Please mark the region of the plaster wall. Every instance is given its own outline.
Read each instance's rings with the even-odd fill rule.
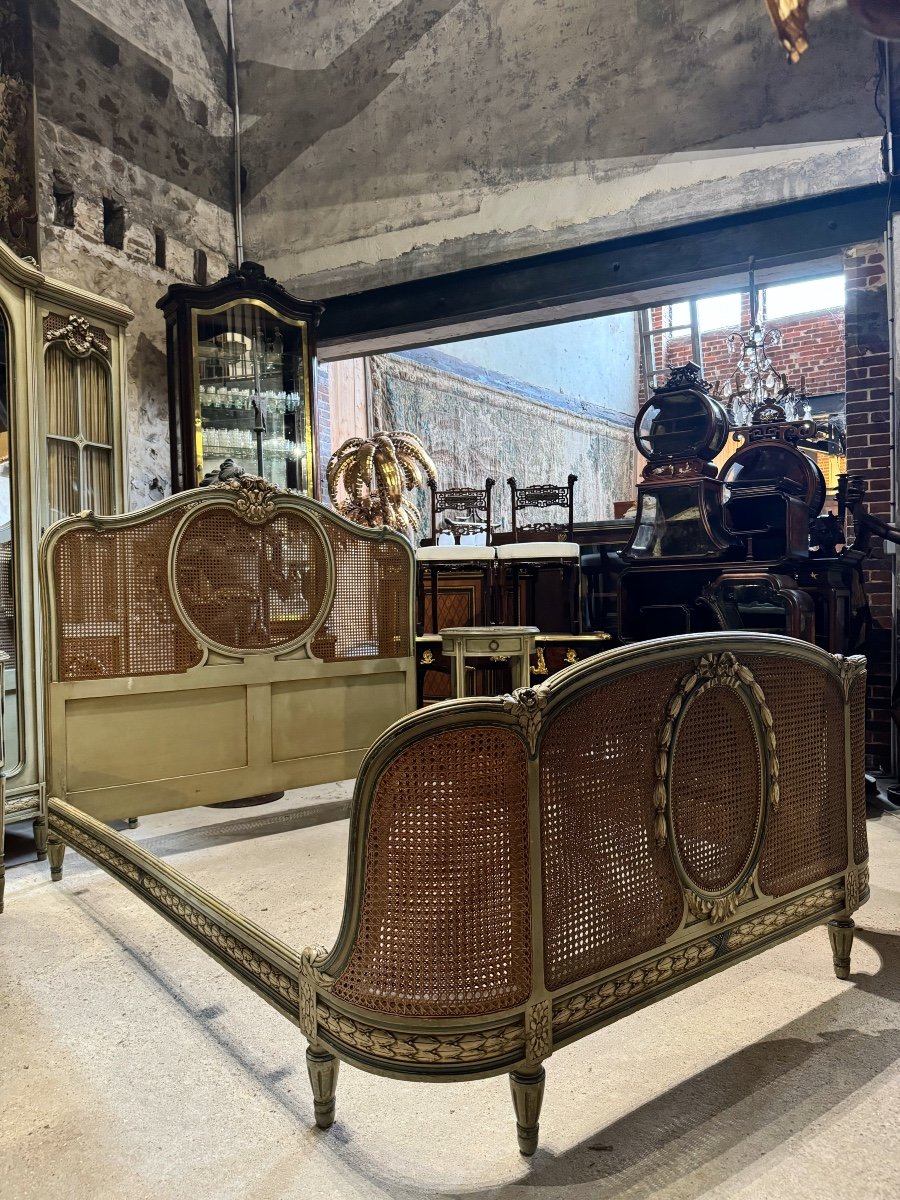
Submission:
[[[876,70],[874,43],[853,23],[843,0],[817,0],[810,24],[811,48],[796,67],[787,63],[761,3],[714,0],[642,0],[626,5],[599,4],[594,0],[362,0],[316,0],[275,6],[267,0],[243,0],[236,11],[247,169],[246,228],[253,254],[297,290],[320,297],[872,183],[881,178],[880,123],[872,100]]]
[[[630,414],[636,413],[638,389],[638,348],[635,313],[624,313],[582,321],[456,342],[435,348],[452,357],[575,400]]]
[[[205,254],[210,282],[224,274],[235,253],[231,210],[231,113],[227,103],[225,55],[221,34],[225,0],[34,0],[32,7],[38,134],[39,219],[42,269],[53,276],[126,303],[136,314],[128,332],[127,425],[131,507],[139,507],[171,491],[164,324],[154,303],[172,282],[193,280],[197,250]],[[121,249],[103,243],[103,198],[124,206],[126,228]],[[63,185],[75,192],[73,227],[59,223],[53,191]],[[165,267],[157,266],[157,230],[165,237]]]

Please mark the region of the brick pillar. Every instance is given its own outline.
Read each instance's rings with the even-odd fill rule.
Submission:
[[[871,512],[887,520],[892,520],[892,477],[891,358],[884,247],[880,241],[848,248],[844,257],[846,285],[846,380],[847,472],[864,476],[868,485],[868,505]],[[868,645],[867,762],[872,769],[891,771],[891,656],[894,626],[893,557],[885,556],[879,547],[865,566],[866,588],[872,613],[872,630]]]

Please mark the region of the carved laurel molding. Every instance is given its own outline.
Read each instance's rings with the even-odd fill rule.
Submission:
[[[697,969],[717,955],[742,948],[794,924],[801,924],[822,910],[832,908],[845,897],[842,885],[828,885],[703,940],[696,941],[633,969],[622,972],[582,992],[567,997],[556,1004],[553,1017],[553,1032],[561,1031],[594,1015],[617,1006],[623,1002]]]
[[[210,490],[227,490],[239,493],[235,505],[238,513],[251,523],[263,523],[274,515],[276,506],[275,501],[278,496],[290,494],[284,489],[279,488],[262,477],[245,474],[239,477],[227,479],[210,485]]]
[[[711,939],[696,942],[661,956],[642,966],[625,971],[591,988],[563,1000],[555,1008],[552,1025],[555,1032],[652,989],[697,968],[717,954],[717,946]]]
[[[77,850],[83,851],[86,857],[105,863],[136,883],[140,883],[142,874],[132,862],[100,841],[59,816],[51,815],[48,822],[50,830],[58,834]]]
[[[272,991],[280,995],[293,1007],[300,1003],[297,983],[224,928],[206,917],[166,885],[145,873],[128,859],[61,817],[52,813],[49,820],[50,828],[76,849],[82,851],[86,857],[105,863],[133,881],[141,890],[178,916],[179,920],[194,929],[224,956],[246,973],[250,974]]]
[[[18,797],[6,800],[5,805],[5,812],[7,820],[16,815],[21,813],[38,812],[40,808],[40,802],[37,795],[26,796]]]
[[[552,1050],[552,1005],[550,999],[542,999],[527,1007],[525,1019],[526,1042],[529,1059],[538,1062],[549,1056]]]
[[[844,887],[840,885],[829,885],[805,896],[739,924],[729,931],[728,950],[740,948],[780,930],[791,924],[799,923],[818,912],[831,906],[844,899],[845,894]]]
[[[515,717],[525,737],[531,755],[535,755],[544,710],[547,705],[547,692],[542,686],[520,688],[503,697],[503,709]]]
[[[48,330],[45,339],[48,344],[58,341],[63,341],[68,351],[77,357],[86,357],[93,349],[109,357],[109,347],[104,337],[88,323],[84,317],[72,313],[64,326]]]
[[[368,1025],[330,1009],[320,1002],[316,1010],[316,1027],[333,1035],[336,1040],[363,1052],[394,1062],[410,1062],[446,1065],[492,1061],[522,1050],[525,1044],[525,1029],[522,1021],[482,1030],[471,1030],[450,1035],[431,1034],[424,1032],[399,1032]]]
[[[666,815],[668,804],[668,780],[673,738],[677,722],[689,700],[695,700],[708,690],[718,686],[734,688],[744,685],[751,693],[763,726],[768,760],[768,797],[773,810],[777,811],[780,798],[779,776],[780,772],[772,713],[766,702],[764,692],[749,669],[740,663],[732,653],[727,651],[720,654],[708,654],[703,656],[695,668],[682,678],[676,691],[669,701],[657,738],[657,751],[654,794],[654,837],[658,847],[665,847],[667,839]]]
[[[838,664],[843,695],[845,702],[849,701],[850,692],[853,684],[858,678],[866,674],[867,661],[865,657],[857,655],[848,657],[835,656]]]

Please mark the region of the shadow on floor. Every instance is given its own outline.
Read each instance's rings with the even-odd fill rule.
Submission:
[[[869,1033],[851,1026],[836,1027],[860,1001],[860,993],[900,1003],[900,934],[858,930],[856,937],[874,948],[883,961],[877,975],[852,975],[857,993],[845,990],[764,1039],[741,1050],[626,1115],[558,1157],[540,1148],[519,1179],[502,1187],[461,1192],[431,1191],[434,1200],[520,1200],[533,1189],[536,1195],[552,1194],[547,1189],[574,1188],[573,1195],[594,1200],[651,1200],[664,1195],[677,1195],[678,1200],[697,1200],[784,1145],[792,1137],[846,1102],[900,1058],[900,1026]],[[378,1177],[378,1170],[357,1143],[350,1148],[334,1148],[367,1183],[381,1182],[397,1200],[412,1200],[423,1192]],[[566,1090],[565,1073],[554,1074],[552,1058],[548,1065],[544,1108],[553,1104],[554,1090]],[[580,1045],[602,1065],[602,1029]],[[495,1134],[509,1142],[511,1156],[516,1152],[511,1103],[509,1125]],[[822,970],[831,970],[830,949],[822,929]],[[600,1070],[598,1085],[604,1093],[615,1086],[615,1078],[604,1077]],[[645,1069],[652,1069],[653,1044],[647,1044]],[[659,1028],[660,1041],[666,1037],[664,1026]],[[588,1106],[591,1096],[579,1097]]]
[[[350,799],[324,802],[284,812],[251,816],[222,823],[205,825],[181,831],[167,833],[141,841],[141,846],[158,857],[167,857],[181,853],[250,840],[260,837],[311,827],[345,819],[350,816]],[[115,822],[113,827],[124,826],[122,822]]]

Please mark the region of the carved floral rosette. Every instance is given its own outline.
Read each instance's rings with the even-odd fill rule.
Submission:
[[[542,686],[516,689],[513,693],[505,695],[502,702],[504,710],[514,716],[525,737],[529,752],[533,757],[536,752],[537,743],[544,712],[548,701],[547,692]]]

